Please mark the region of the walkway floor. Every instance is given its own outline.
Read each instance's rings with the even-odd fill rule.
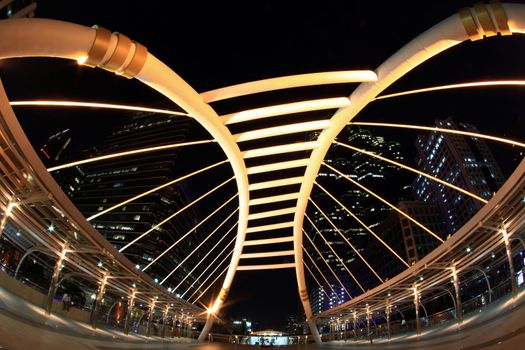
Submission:
[[[185,338],[171,338],[147,337],[136,335],[126,335],[119,331],[103,329],[92,330],[88,325],[65,318],[54,316],[47,317],[41,309],[21,299],[0,287],[0,350],[60,350],[65,349],[84,350],[146,349],[157,350],[165,349],[234,350],[254,349],[253,346],[211,343],[198,344],[193,340]],[[473,350],[478,349],[525,349],[525,290],[514,300],[503,301],[494,304],[486,311],[466,318],[461,331],[453,324],[427,330],[419,340],[411,333],[393,338],[391,342],[384,340],[377,340],[371,345],[363,341],[334,341],[326,343],[321,347],[314,345],[294,345],[286,348],[307,350],[324,349],[414,349],[446,350],[451,349]]]

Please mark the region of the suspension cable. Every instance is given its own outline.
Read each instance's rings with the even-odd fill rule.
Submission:
[[[313,273],[304,260],[303,259],[303,263],[307,270],[310,274],[314,280],[317,284],[320,290],[324,291],[323,292],[326,296],[329,301],[331,298],[323,287]],[[338,295],[336,294],[335,294],[336,296]]]
[[[155,225],[120,249],[119,252],[122,252],[135,243],[153,231],[157,229],[164,224],[172,219],[179,214],[200,201],[201,200],[220,188],[235,178],[232,177],[201,196],[185,206]]]
[[[404,264],[409,268],[409,264],[402,259],[404,258],[401,257],[385,242],[367,225],[362,221],[353,213],[348,209],[338,200],[323,187],[318,183],[315,181],[313,182],[331,198],[355,220],[370,233],[378,240],[392,253]]]
[[[226,266],[226,267],[214,280],[192,303],[193,304],[199,300],[208,290],[208,289],[212,287],[219,278],[228,270],[229,266]]]
[[[238,222],[231,227],[228,231],[206,254],[194,267],[179,283],[174,289],[174,291],[179,288],[182,283],[192,274],[195,269],[197,269],[200,264],[203,263],[208,256],[218,245],[221,241],[229,235],[238,224]],[[181,295],[184,296],[193,286],[215,262],[231,244],[235,241],[236,237],[234,236],[232,240],[224,247],[220,253],[218,253],[214,259],[194,281],[186,291]]]
[[[216,142],[216,140],[203,140],[201,141],[196,141],[181,143],[177,143],[165,145],[144,148],[121,152],[110,154],[105,155],[71,162],[48,168],[47,170],[51,172],[75,166],[94,162],[128,156],[138,154],[156,151],[176,148],[188,146],[204,144]]]
[[[323,240],[328,247],[336,257],[341,263],[345,269],[354,280],[357,284],[362,290],[364,292],[366,291],[365,290],[362,286],[357,279],[346,265],[343,259],[339,257],[339,256],[333,247],[329,243],[315,224],[309,217],[308,217],[305,212],[305,216],[310,223],[315,229],[319,235]]]
[[[422,176],[437,182],[441,184],[471,197],[485,204],[489,202],[481,197],[477,195],[459,187],[449,182],[445,181],[426,173],[416,169],[395,161],[371,152],[358,148],[336,141],[333,142],[333,143],[352,150],[356,152],[359,152],[397,166],[406,170],[408,170]]]
[[[332,291],[339,301],[340,301],[340,297],[339,297],[338,293],[336,293],[331,284],[332,283],[329,283],[327,279],[322,272],[311,256],[303,245],[303,247],[302,245],[303,250],[310,259],[317,270],[320,274],[321,276]],[[305,262],[303,258],[303,262]]]
[[[229,220],[239,209],[240,208],[237,208],[218,226],[208,235],[206,237],[194,250],[190,253],[172,270],[159,284],[161,285],[179,268],[186,262],[186,260],[190,258],[207,240],[211,237]]]
[[[145,267],[141,270],[144,271],[147,269],[157,261],[168,252],[187,236],[194,231],[203,224],[211,217],[215,214],[221,209],[229,203],[235,198],[236,198],[238,194],[236,193],[229,199],[200,222],[184,235],[163,252],[159,255]]]
[[[428,126],[415,125],[405,124],[385,123],[363,122],[352,122],[351,125],[366,126],[388,127],[395,128],[399,128],[412,129],[437,132],[454,134],[490,140],[517,146],[525,148],[525,143],[519,142],[514,140],[497,137],[479,133],[465,131],[452,129],[443,128]]]
[[[361,259],[374,274],[381,282],[381,283],[385,282],[383,280],[371,266],[368,262],[359,252],[351,242],[345,237],[331,220],[311,198],[309,198],[310,201],[330,224],[343,239],[352,249]],[[365,290],[361,287],[363,291]],[[343,264],[343,266],[347,266],[345,265]]]
[[[341,286],[345,291],[351,300],[353,298],[351,294],[348,291],[345,286],[338,277],[329,264],[324,258],[323,256],[313,241],[309,236],[307,232],[303,229],[303,233],[307,238],[314,248],[321,258],[325,263],[334,276]]]
[[[430,234],[436,239],[442,243],[445,242],[440,237],[418,221],[402,211],[398,208],[372,191],[351,178],[347,175],[336,169],[323,161],[323,165],[324,165],[342,177],[346,179],[355,185],[359,187],[379,200],[390,207],[401,215],[405,217],[421,228],[425,231]]]
[[[91,221],[91,220],[124,205],[135,200],[157,191],[163,188],[167,187],[183,180],[192,176],[208,170],[228,162],[228,160],[224,160],[214,164],[201,169],[173,180],[167,183],[154,188],[115,205],[109,208],[91,216],[86,219],[87,221]]]

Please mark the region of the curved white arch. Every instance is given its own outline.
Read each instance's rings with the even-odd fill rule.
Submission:
[[[219,143],[231,164],[237,184],[239,196],[239,222],[234,253],[219,296],[212,308],[219,310],[233,280],[240,257],[247,227],[249,196],[247,170],[239,148],[217,114],[192,87],[167,66],[137,43],[129,44],[129,40],[121,34],[108,34],[108,30],[92,28],[56,20],[26,19],[0,21],[0,30],[3,34],[0,44],[0,59],[19,57],[56,57],[70,59],[93,66],[97,65],[126,77],[134,77],[167,97],[193,116]]]
[[[331,144],[346,125],[365,107],[371,102],[385,89],[415,67],[432,57],[470,38],[460,15],[454,14],[415,38],[403,47],[376,69],[377,81],[361,83],[350,96],[351,105],[338,109],[331,119],[332,126],[322,131],[317,141],[321,144],[311,154],[300,190],[294,222],[294,249],[296,261],[302,261],[302,230],[305,213],[314,182]],[[525,5],[517,4],[502,4],[508,18],[507,22],[511,32],[516,33],[523,33],[525,29]],[[296,268],[296,274],[300,296],[304,306],[307,320],[312,316],[308,299],[303,266],[297,263]],[[501,19],[501,14],[495,15],[491,5],[486,5],[486,9],[491,14],[492,18]],[[471,22],[478,26],[478,32],[484,33],[478,21],[474,18]],[[505,28],[498,28],[502,33]]]

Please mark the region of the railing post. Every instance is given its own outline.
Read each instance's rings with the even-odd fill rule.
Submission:
[[[370,307],[367,303],[366,305],[366,313],[367,331],[367,336],[370,343],[371,345],[373,342],[373,340],[372,335],[370,329],[371,314],[370,309]]]
[[[128,304],[125,322],[124,329],[126,335],[130,334],[129,333],[131,319],[135,300],[135,296],[136,290],[132,288],[132,292],[128,299]]]
[[[66,243],[63,248],[56,262],[50,284],[47,296],[45,311],[46,315],[50,315],[52,307],[55,294],[58,287],[58,283],[60,272],[62,268],[62,264],[68,250],[67,251],[68,244]]]
[[[163,314],[162,326],[161,337],[162,338],[166,337],[165,336],[165,334],[167,322],[169,310],[169,304],[168,304]]]
[[[504,227],[501,232],[503,236],[505,245],[506,253],[508,261],[510,274],[511,284],[511,288],[512,296],[514,299],[517,295],[517,285],[515,275],[514,265],[513,261],[512,250],[509,239],[507,230]]]
[[[353,326],[354,336],[354,340],[357,341],[357,314],[355,310],[353,313]]]
[[[463,321],[462,307],[461,298],[460,283],[456,268],[457,267],[453,266],[451,267],[454,286],[456,303],[455,302],[456,310],[456,318],[459,326],[461,326]]]
[[[414,302],[415,312],[416,330],[416,334],[419,336],[421,333],[421,328],[419,314],[419,295],[418,291],[417,284],[414,284],[413,290],[414,292]]]
[[[153,297],[149,312],[147,323],[146,336],[149,337],[150,337],[151,331],[151,324],[155,308],[156,299],[154,298]]]
[[[91,318],[91,324],[93,329],[96,329],[96,324],[98,320],[98,315],[100,307],[100,303],[101,303],[105,293],[105,286],[107,282],[107,278],[108,278],[107,272],[104,272],[104,275],[99,288],[92,311]]]

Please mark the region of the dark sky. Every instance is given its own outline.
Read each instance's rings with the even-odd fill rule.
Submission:
[[[286,75],[335,70],[374,69],[408,41],[473,1],[319,1],[315,2],[297,1],[191,2],[169,1],[92,1],[84,2],[70,1],[38,1],[37,17],[58,19],[90,26],[96,24],[124,34],[148,47],[149,51],[168,65],[199,92],[242,82]],[[0,64],[1,76],[10,100],[56,98],[104,101],[154,106],[166,104],[165,98],[136,81],[118,79],[104,71],[79,67],[72,61],[41,59],[11,60]],[[451,116],[474,123],[482,131],[500,135],[510,134],[514,118],[523,118],[523,88],[477,89],[452,91],[374,102],[358,116],[358,120],[377,120],[431,124],[433,119]],[[464,43],[420,66],[387,90],[394,91],[445,84],[488,79],[516,79],[525,76],[525,39],[514,36]],[[298,313],[298,302],[295,274],[291,271],[238,273],[224,314],[234,317],[247,317],[260,323],[260,328],[283,327],[286,315]],[[23,113],[22,122],[34,144],[41,144],[50,134],[67,126],[82,130],[79,137],[98,134],[85,132],[84,126],[99,127],[90,111],[77,111],[75,115],[59,113],[51,115],[45,111]],[[414,133],[379,130],[379,134],[403,141],[408,152],[413,144]],[[233,110],[243,110],[244,105],[224,105]],[[111,123],[112,119],[105,119],[103,123]]]

